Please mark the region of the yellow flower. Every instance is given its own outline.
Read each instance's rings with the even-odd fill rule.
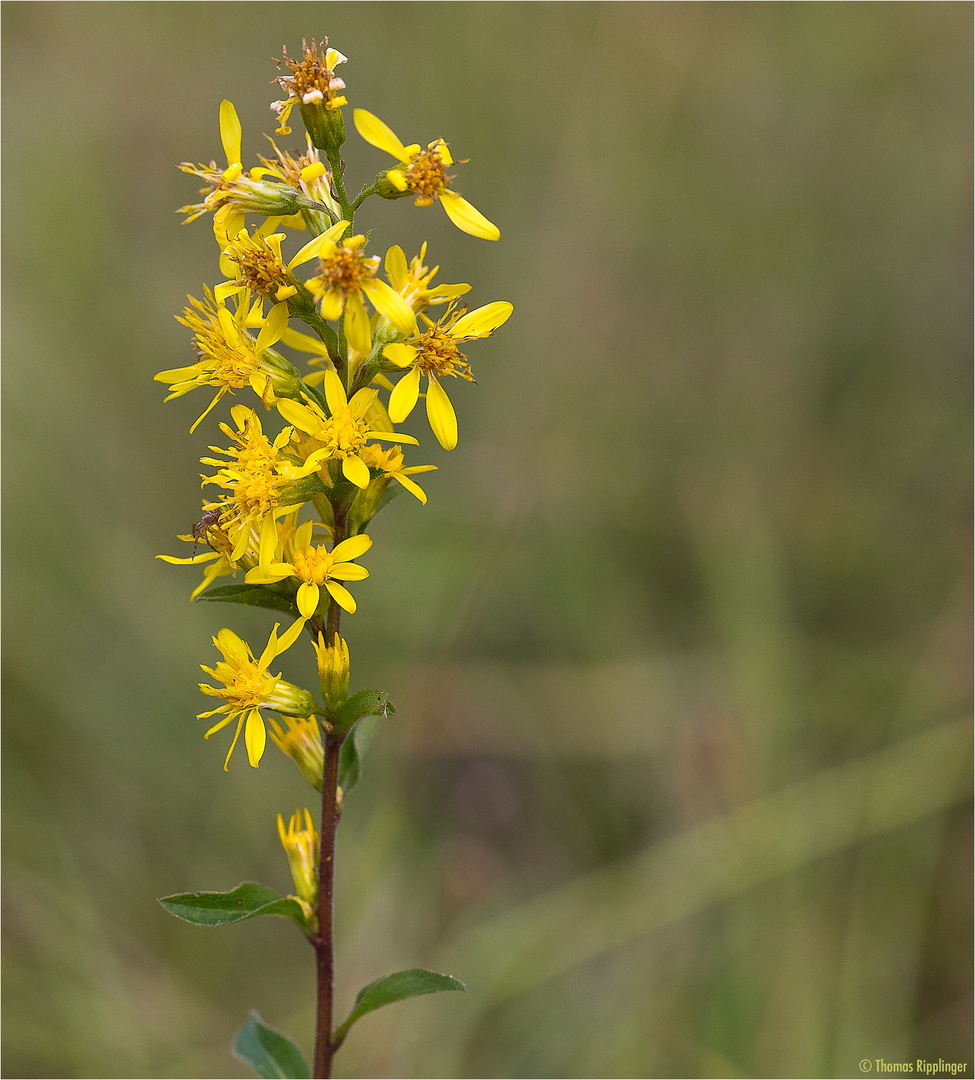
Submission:
[[[364,140],[397,158],[402,164],[389,170],[385,176],[398,192],[413,192],[416,206],[427,206],[439,200],[451,221],[461,230],[478,237],[491,240],[499,240],[500,230],[463,198],[448,187],[451,179],[446,173],[446,167],[454,163],[444,139],[435,140],[423,151],[417,143],[405,146],[386,124],[367,110],[355,109],[353,115],[355,126]]]
[[[226,704],[216,709],[199,714],[197,718],[208,718],[221,713],[227,714],[205,733],[206,738],[236,720],[237,729],[224,765],[224,771],[243,728],[249,763],[256,768],[261,760],[266,744],[266,730],[260,709],[267,708],[290,715],[306,716],[315,712],[314,700],[308,692],[268,672],[268,665],[295,642],[301,626],[294,627],[279,640],[277,634],[279,624],[275,624],[261,657],[256,661],[248,645],[229,629],[223,628],[212,641],[224,657],[213,669],[201,664],[203,671],[223,685],[215,687],[205,683],[199,683],[201,691],[210,696],[226,699]]]
[[[466,283],[433,285],[432,280],[438,271],[439,265],[429,269],[424,263],[427,246],[425,241],[421,246],[419,254],[407,263],[403,250],[397,245],[388,249],[385,260],[385,272],[392,286],[417,313],[431,305],[453,299],[468,292],[472,286]]]
[[[274,141],[270,140],[276,155],[277,161],[259,156],[264,168],[251,170],[252,177],[267,174],[288,185],[309,200],[324,204],[331,216],[328,221],[324,221],[322,213],[316,211],[321,228],[315,231],[321,232],[341,217],[341,210],[331,190],[331,174],[326,165],[321,161],[319,151],[312,143],[310,137],[306,135],[306,153],[296,157],[285,151],[280,150]]]
[[[264,179],[267,169],[255,169],[245,175],[241,161],[241,125],[233,104],[227,99],[221,103],[219,117],[220,136],[229,165],[223,170],[212,160],[209,165],[185,163],[178,165],[182,171],[196,175],[205,180],[207,186],[200,190],[206,196],[202,202],[181,207],[178,212],[188,214],[185,224],[209,211],[214,211],[214,233],[219,244],[224,245],[228,234],[233,235],[243,227],[246,213],[253,212],[268,216],[296,215],[303,206],[312,200],[286,183],[269,182]]]
[[[227,239],[221,258],[221,271],[229,277],[234,273],[232,264],[237,263],[238,274],[235,280],[218,287],[218,293],[238,285],[253,290],[275,303],[283,302],[297,293],[300,283],[290,272],[290,267],[285,266],[281,252],[281,241],[285,238],[285,233],[272,233],[266,236],[260,228],[251,235],[242,228]]]
[[[268,726],[271,739],[279,749],[294,760],[313,787],[320,791],[323,783],[324,753],[318,719],[314,716],[295,718],[286,716],[284,719],[287,726],[287,731],[273,718],[268,719]]]
[[[271,584],[293,577],[301,582],[297,591],[296,602],[300,615],[298,622],[302,624],[316,613],[321,597],[321,585],[325,588],[334,601],[351,614],[356,611],[356,603],[350,592],[338,582],[361,580],[368,576],[368,570],[352,562],[370,548],[373,542],[367,535],[358,535],[342,541],[329,552],[324,545],[313,546],[311,542],[313,522],[309,520],[298,527],[294,535],[291,561],[272,561],[267,568],[256,567],[248,571],[244,581],[253,584]]]
[[[436,470],[436,465],[423,465],[404,467],[404,456],[400,444],[385,449],[377,444],[368,444],[361,453],[362,460],[372,469],[377,470],[382,474],[380,478],[371,481],[370,487],[374,484],[385,490],[389,479],[394,479],[419,500],[424,505],[428,498],[419,485],[410,479],[410,475]]]
[[[203,581],[192,591],[190,599],[194,599],[218,577],[236,573],[237,562],[231,561],[230,557],[233,547],[229,537],[219,524],[219,509],[215,507],[205,508],[204,520],[195,526],[192,535],[182,535],[177,538],[194,544],[194,552],[189,558],[180,558],[168,555],[159,555],[155,557],[170,564],[181,565],[197,565],[209,563],[204,572]],[[202,538],[213,550],[196,554],[196,548]],[[207,521],[207,514],[216,516],[216,521],[212,522]]]
[[[371,328],[363,297],[368,298],[377,311],[402,334],[415,332],[416,322],[412,308],[394,288],[374,276],[380,265],[379,256],[366,256],[362,249],[366,241],[365,235],[357,235],[338,242],[349,223],[341,220],[333,227],[307,243],[289,263],[289,269],[317,257],[319,261],[319,274],[304,283],[319,304],[323,318],[335,322],[345,313],[344,328],[351,347],[365,356],[371,350]]]
[[[155,381],[171,383],[166,401],[179,397],[200,386],[218,386],[217,393],[190,429],[191,434],[225,394],[248,385],[269,405],[274,400],[275,391],[296,397],[300,394],[298,373],[277,355],[264,352],[284,334],[288,321],[287,304],[276,304],[263,324],[256,340],[244,328],[248,315],[246,305],[240,306],[234,316],[223,303],[215,301],[213,292],[207,287],[203,301],[188,296],[191,305],[177,321],[193,330],[198,359],[197,364],[163,371],[154,375]]]
[[[281,814],[277,816],[278,831],[281,843],[287,856],[298,899],[311,929],[317,926],[316,910],[319,890],[318,879],[320,852],[320,841],[310,811],[304,808],[305,828],[301,828],[301,810],[292,815],[286,831]]]
[[[284,55],[279,64],[284,63],[291,73],[275,80],[288,95],[287,99],[271,103],[271,108],[278,117],[279,126],[275,134],[284,135],[291,134],[287,122],[291,110],[295,105],[321,109],[329,113],[337,110],[348,101],[339,92],[345,88],[345,82],[334,74],[334,70],[338,65],[347,61],[347,57],[333,48],[326,49],[327,41],[326,37],[321,43],[322,53],[320,58],[317,45],[313,38],[311,49],[303,39],[302,46],[303,56],[301,61],[294,60],[283,50]]]
[[[350,659],[347,643],[335,632],[332,644],[326,645],[323,634],[319,631],[318,640],[314,643],[323,699],[327,710],[333,714],[347,701],[350,675]]]
[[[256,540],[260,566],[269,565],[278,541],[275,520],[304,501],[296,503],[288,498],[288,484],[313,471],[315,466],[304,468],[295,465],[283,452],[292,437],[292,429],[286,428],[272,442],[264,435],[259,417],[254,411],[238,404],[230,411],[238,431],[221,422],[220,428],[237,445],[224,450],[214,446],[209,449],[227,457],[229,461],[202,457],[201,463],[219,467],[215,476],[204,477],[204,484],[212,483],[231,493],[206,509],[221,509],[220,522],[234,543],[229,559],[236,563]]]
[[[430,328],[410,341],[387,345],[383,350],[384,357],[394,364],[409,369],[393,390],[389,398],[388,413],[394,423],[402,422],[412,411],[418,401],[421,374],[427,377],[426,409],[430,426],[441,445],[449,451],[456,446],[458,437],[456,415],[449,399],[438,379],[446,376],[461,377],[468,381],[474,381],[466,356],[457,347],[465,341],[487,336],[506,321],[513,311],[513,304],[499,301],[465,314],[455,311],[452,305],[437,324],[426,318]]]
[[[278,410],[286,421],[310,437],[311,453],[306,456],[302,472],[308,472],[331,460],[340,460],[342,473],[347,480],[361,488],[365,488],[370,480],[369,468],[359,454],[369,439],[388,441],[417,442],[409,436],[371,429],[367,416],[375,403],[378,390],[362,388],[349,401],[340,378],[333,370],[327,370],[324,376],[325,397],[331,415],[327,417],[318,406],[311,402],[304,404],[288,400],[277,401]]]

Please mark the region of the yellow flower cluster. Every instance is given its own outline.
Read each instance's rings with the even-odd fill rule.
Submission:
[[[268,738],[295,761],[314,786],[322,785],[322,733],[337,729],[348,694],[349,652],[339,632],[342,612],[354,613],[358,605],[348,586],[369,576],[359,561],[373,546],[368,524],[394,494],[405,489],[423,505],[428,497],[413,477],[437,466],[407,463],[405,451],[420,444],[415,436],[396,430],[413,412],[422,395],[431,432],[446,451],[457,446],[459,425],[445,386],[450,380],[475,381],[463,346],[498,329],[512,315],[512,304],[497,300],[469,310],[463,298],[471,285],[435,283],[425,242],[411,260],[397,244],[373,251],[373,233],[357,224],[361,206],[372,196],[393,200],[409,196],[418,208],[441,204],[450,222],[471,236],[496,242],[501,231],[456,190],[448,169],[458,164],[444,139],[405,145],[382,120],[362,107],[353,109],[353,127],[367,143],[393,156],[396,162],[352,198],[347,194],[344,159],[346,84],[335,72],[348,59],[325,41],[304,43],[300,60],[284,54],[277,81],[286,97],[271,104],[278,138],[290,134],[289,114],[297,108],[306,130],[300,149],[278,148],[245,169],[241,120],[229,100],[219,107],[219,135],[227,165],[185,163],[179,167],[204,181],[202,201],[182,207],[187,222],[211,213],[220,279],[176,317],[191,332],[195,359],[154,376],[169,387],[168,401],[205,386],[211,395],[191,432],[228,397],[232,400],[228,421],[217,422],[223,439],[201,458],[206,498],[198,524],[180,538],[194,547],[188,557],[160,556],[165,561],[203,567],[203,579],[192,595],[288,613],[292,624],[279,638],[277,623],[259,658],[228,628],[212,639],[222,659],[202,669],[214,683],[201,683],[202,692],[225,702],[200,718],[219,717],[206,736],[236,722],[231,753],[242,732],[250,765],[260,762]],[[321,698],[272,674],[269,667],[306,632],[317,659]],[[295,816],[280,836],[295,865],[310,858],[318,837]],[[303,902],[312,903],[312,884],[298,883]]]

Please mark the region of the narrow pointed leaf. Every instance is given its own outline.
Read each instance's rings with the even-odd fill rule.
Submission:
[[[444,991],[467,991],[466,985],[453,977],[424,969],[410,969],[385,976],[364,987],[358,994],[352,1011],[346,1020],[336,1032],[335,1039],[336,1045],[343,1039],[353,1023],[369,1012],[388,1004],[411,997]]]
[[[256,882],[244,882],[229,892],[198,892],[173,895],[159,899],[159,903],[171,914],[185,921],[204,926],[226,925],[265,915],[273,915],[291,918],[303,930],[307,926],[301,907],[295,898],[282,897],[269,887]]]
[[[199,595],[196,600],[233,603],[248,606],[262,607],[294,615],[298,612],[293,599],[271,590],[262,585],[241,583],[214,587]]]
[[[234,1056],[252,1068],[259,1077],[271,1080],[278,1078],[290,1078],[294,1080],[307,1080],[311,1076],[309,1067],[301,1051],[287,1035],[265,1023],[256,1011],[252,1011],[248,1021],[235,1037],[232,1046]]]

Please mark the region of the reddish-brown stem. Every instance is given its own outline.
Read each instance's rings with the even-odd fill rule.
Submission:
[[[335,842],[339,813],[337,793],[341,739],[331,732],[326,732],[321,811],[318,915],[319,927],[314,943],[316,954],[317,988],[316,1030],[313,1075],[317,1080],[331,1077],[332,1059],[337,1048],[332,1042],[334,978],[333,894]],[[338,545],[346,536],[348,507],[334,507],[333,543]],[[329,645],[340,632],[341,607],[332,599],[327,616],[327,638]]]
[[[319,893],[318,914],[319,924],[318,933],[313,942],[316,953],[317,985],[317,1018],[313,1076],[318,1080],[331,1077],[332,1058],[335,1048],[332,1043],[334,976],[333,901],[335,840],[338,817],[337,795],[339,760],[341,740],[330,732],[325,738],[325,756],[322,792],[322,812],[320,836]]]

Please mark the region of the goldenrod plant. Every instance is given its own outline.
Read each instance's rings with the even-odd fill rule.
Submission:
[[[396,430],[424,395],[430,428],[445,451],[458,445],[458,421],[444,384],[474,378],[462,347],[502,326],[513,305],[499,300],[468,310],[468,284],[435,284],[425,242],[411,258],[396,244],[377,250],[377,238],[356,220],[367,198],[411,199],[418,208],[440,203],[451,223],[475,238],[497,241],[501,232],[454,188],[453,159],[444,138],[406,146],[381,119],[361,107],[352,110],[353,127],[366,142],[397,159],[350,198],[341,150],[346,137],[346,84],[337,72],[347,59],[325,40],[302,44],[301,60],[283,54],[277,81],[286,96],[270,105],[278,121],[268,154],[245,170],[239,116],[229,100],[219,106],[219,132],[227,165],[183,163],[179,168],[204,180],[203,201],[183,207],[187,222],[211,214],[222,281],[204,288],[177,319],[192,332],[196,360],[154,376],[169,387],[168,400],[205,387],[211,395],[191,432],[216,408],[232,403],[219,428],[224,437],[203,457],[201,521],[179,539],[193,547],[181,557],[160,555],[166,562],[200,567],[204,574],[191,599],[268,608],[277,617],[265,643],[255,649],[227,627],[212,637],[219,659],[203,665],[202,693],[222,703],[199,714],[207,739],[227,729],[232,733],[222,768],[230,769],[241,734],[248,765],[257,770],[270,742],[293,760],[320,798],[318,814],[306,807],[276,818],[296,891],[287,897],[250,880],[227,892],[189,893],[162,898],[165,910],[196,925],[219,926],[267,914],[291,919],[312,945],[317,974],[317,1023],[311,1071],[294,1042],[253,1014],[234,1040],[234,1053],[265,1077],[329,1077],[334,1055],[357,1019],[383,1005],[416,995],[467,988],[453,976],[417,968],[386,975],[360,990],[350,1015],[338,1024],[333,1017],[333,882],[336,827],[360,772],[362,720],[395,712],[387,693],[366,688],[350,694],[350,650],[340,620],[358,607],[350,587],[367,579],[372,519],[402,490],[423,506],[428,498],[415,477],[438,466],[408,462],[419,440]],[[282,680],[277,661],[304,641],[318,674],[318,692]],[[281,149],[296,108],[306,129],[302,149]]]

